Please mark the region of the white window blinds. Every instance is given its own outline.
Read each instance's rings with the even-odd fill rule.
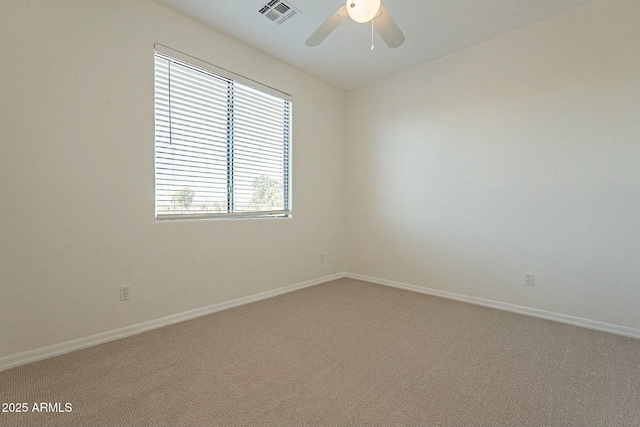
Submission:
[[[288,217],[291,213],[290,159],[291,155],[291,101],[289,96],[170,50],[156,46],[155,63],[155,198],[157,219],[194,219],[214,217]]]

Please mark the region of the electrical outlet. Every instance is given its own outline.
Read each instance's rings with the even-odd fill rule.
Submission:
[[[131,289],[130,285],[123,285],[125,286],[120,286],[120,301],[129,300],[131,299]]]
[[[320,262],[323,263],[324,261],[324,254],[322,254],[324,253],[320,254]]]
[[[534,274],[532,273],[525,273],[525,283],[524,281],[525,286],[534,286]]]

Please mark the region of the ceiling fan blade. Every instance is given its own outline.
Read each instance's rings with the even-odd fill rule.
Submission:
[[[375,28],[389,48],[396,48],[403,44],[405,40],[405,36],[382,4],[380,10],[380,15],[373,19],[373,24]]]
[[[348,15],[347,13],[346,6],[342,6],[330,17],[307,39],[305,43],[306,46],[311,47],[319,45],[328,35],[338,27],[338,25],[344,21]]]

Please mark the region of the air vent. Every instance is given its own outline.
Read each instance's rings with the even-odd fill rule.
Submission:
[[[288,19],[301,12],[289,3],[281,0],[270,0],[265,4],[261,5],[258,10],[260,14],[264,15],[266,17],[277,24],[281,24]]]

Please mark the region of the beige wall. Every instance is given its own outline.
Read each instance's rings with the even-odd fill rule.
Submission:
[[[344,271],[344,200],[345,94],[265,55],[147,0],[71,1],[0,1],[0,201],[0,357],[51,345],[333,274]],[[293,218],[289,220],[257,220],[154,223],[153,108],[153,54],[156,41],[293,95],[294,104],[293,153]],[[132,284],[132,300],[121,304],[118,299],[120,284]],[[325,253],[325,262],[320,264],[320,253]]]
[[[351,273],[640,329],[640,101],[640,3],[636,0],[602,0],[350,93],[347,104],[351,116],[348,128],[347,169],[347,270]],[[535,287],[523,287],[525,271],[535,273]]]

